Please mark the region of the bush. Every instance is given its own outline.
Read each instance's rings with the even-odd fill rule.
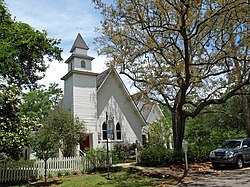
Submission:
[[[89,148],[88,150],[87,148],[86,155],[87,159],[89,160],[93,168],[93,170],[95,170],[106,167],[106,165],[107,153],[105,149],[101,148],[102,149],[97,149]]]
[[[173,163],[174,159],[173,160],[174,152],[174,151],[170,149],[167,149],[163,147],[149,147],[145,149],[143,149],[141,150],[139,156],[139,164],[145,166],[167,166]]]
[[[60,170],[57,174],[58,178],[59,177],[63,176],[62,170],[61,172]]]
[[[13,161],[14,160],[5,153],[0,153],[0,163],[9,162],[9,161]]]
[[[125,160],[129,157],[129,147],[127,145],[123,144],[117,144],[114,146],[113,153],[114,158],[116,158],[121,162]]]
[[[136,147],[139,151],[142,147],[138,144],[134,143],[127,145],[123,144],[119,143],[121,144],[116,144],[113,149],[112,151],[112,155],[113,163],[119,163],[126,162],[127,159],[131,158],[135,158],[135,149]]]

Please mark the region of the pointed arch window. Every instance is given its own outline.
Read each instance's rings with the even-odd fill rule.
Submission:
[[[83,59],[81,62],[81,68],[86,68],[86,63]]]
[[[121,140],[121,126],[119,122],[116,124],[116,136],[117,140]]]
[[[102,138],[103,140],[107,140],[107,124],[104,122],[102,125]]]

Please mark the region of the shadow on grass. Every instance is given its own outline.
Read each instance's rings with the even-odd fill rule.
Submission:
[[[122,171],[119,171],[119,168],[116,174],[116,172],[111,173],[110,179],[105,181],[105,182],[98,183],[97,185],[108,185],[118,187],[122,187],[141,186],[139,187],[148,186],[155,186],[163,183],[167,181],[166,179],[150,178],[152,177],[142,176],[138,175],[138,170],[132,167],[131,167],[124,169],[123,167]],[[105,179],[106,175],[106,174],[102,173],[104,174],[101,174]]]
[[[12,183],[8,183],[0,184],[1,187],[5,187],[18,186],[28,186],[43,187],[54,185],[59,185],[63,183],[58,180],[51,180],[53,181],[48,181],[46,185],[46,183],[42,181],[38,181],[28,182],[27,181]]]

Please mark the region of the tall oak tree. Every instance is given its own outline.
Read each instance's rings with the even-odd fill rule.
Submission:
[[[213,104],[219,104],[224,103],[230,98],[238,94],[244,94],[243,88],[249,86],[250,56],[249,58],[250,37],[249,33],[250,29],[250,2],[247,0],[169,0],[115,0],[108,4],[103,3],[101,0],[93,0],[103,16],[102,26],[98,30],[101,34],[96,40],[100,53],[107,55],[110,59],[110,65],[119,68],[121,72],[134,81],[134,85],[141,91],[150,98],[168,107],[171,112],[174,143],[174,149],[178,150],[181,149],[185,126],[185,122],[188,117],[194,118],[205,108]]]

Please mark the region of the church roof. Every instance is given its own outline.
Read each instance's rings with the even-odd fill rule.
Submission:
[[[141,108],[139,108],[138,109],[144,118],[146,120],[147,120],[154,106],[154,103],[152,102],[148,102],[144,101],[140,93],[136,93],[138,94],[135,94],[131,96],[133,100],[137,106],[138,107],[139,103],[142,102],[143,104]]]
[[[99,88],[104,81],[108,75],[110,71],[110,68],[108,68],[108,69],[104,71],[98,75],[97,76],[96,80],[96,84],[97,90]]]
[[[73,45],[70,51],[71,52],[73,52],[75,48],[79,48],[88,50],[89,48],[85,42],[79,32],[76,39],[77,40],[75,40]]]

